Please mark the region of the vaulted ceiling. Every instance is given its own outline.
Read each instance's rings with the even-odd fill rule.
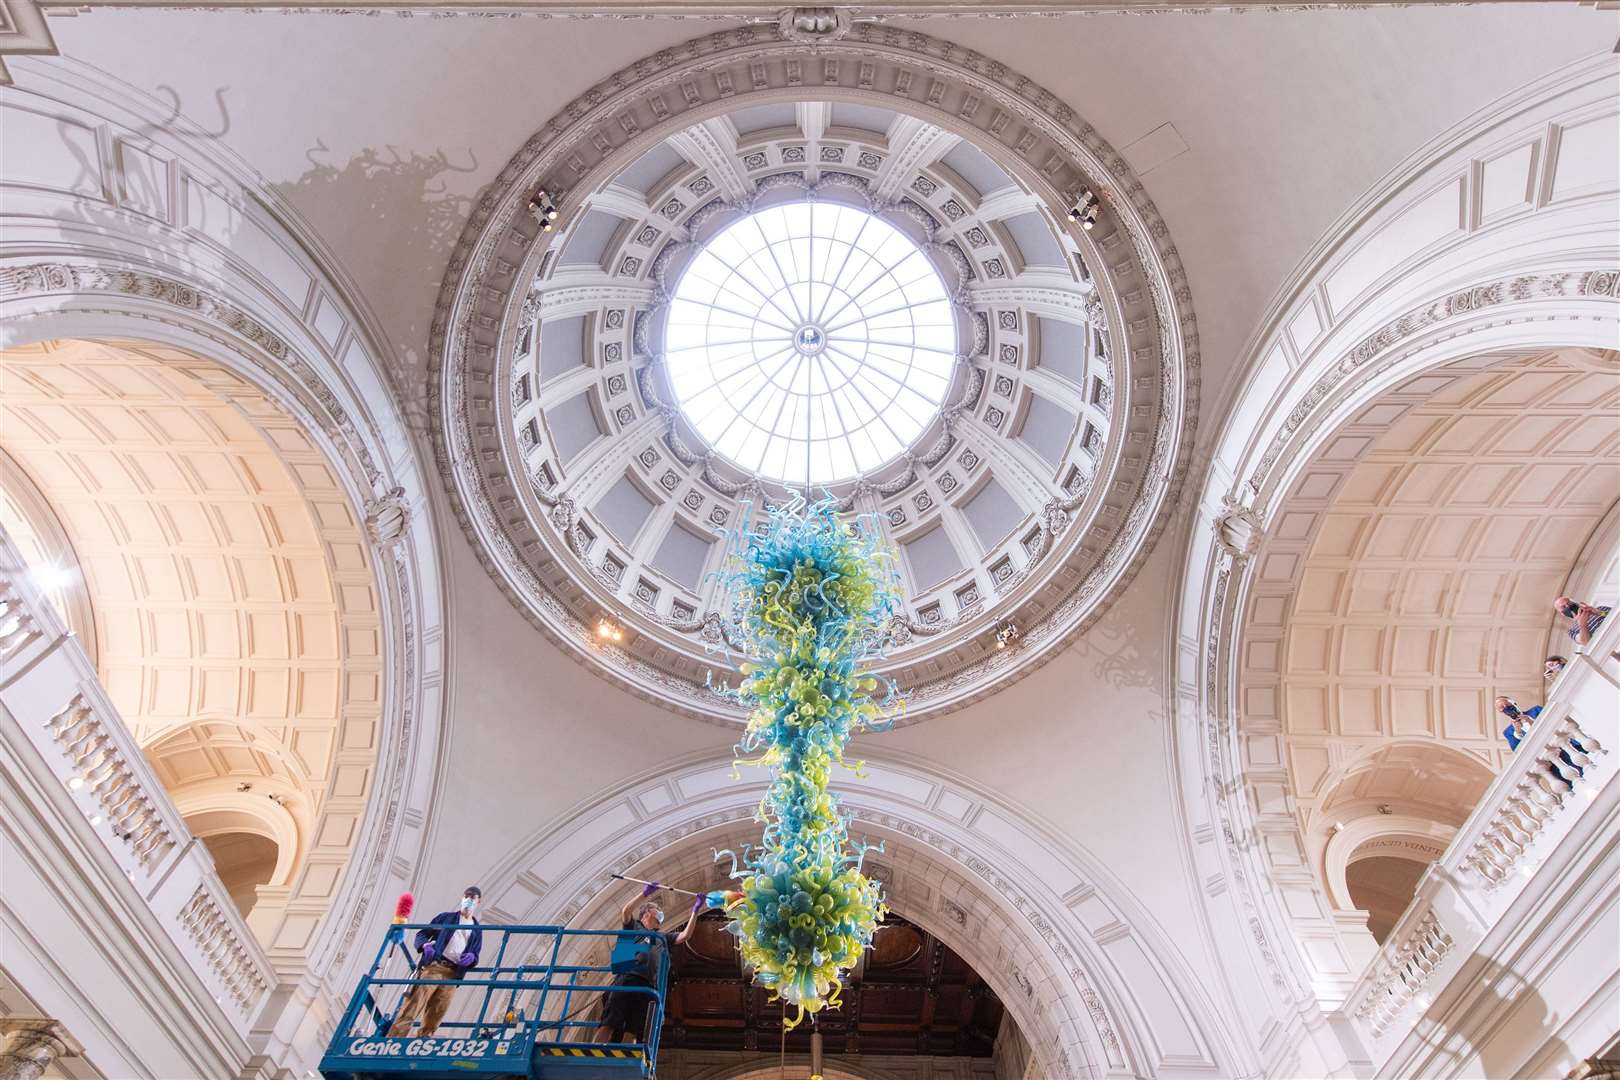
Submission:
[[[1281,527],[1316,530],[1285,609],[1270,597],[1255,604],[1244,686],[1257,715],[1274,686],[1299,808],[1307,825],[1319,807],[1356,798],[1410,798],[1467,813],[1481,790],[1466,774],[1425,777],[1408,763],[1392,762],[1373,785],[1353,764],[1392,740],[1426,740],[1465,752],[1494,767],[1509,753],[1491,699],[1505,693],[1528,707],[1541,699],[1541,668],[1553,616],[1550,607],[1586,542],[1620,494],[1620,391],[1612,374],[1568,363],[1554,353],[1451,382],[1417,407],[1377,405],[1327,448],[1307,484],[1325,482],[1339,460],[1355,461],[1320,517],[1305,502]],[[1283,617],[1282,638],[1273,644],[1269,629]],[[1280,571],[1284,555],[1261,572]]]
[[[250,831],[279,845],[276,885],[292,885],[295,868],[304,872],[299,886],[328,895],[348,855],[375,764],[375,732],[382,705],[381,609],[362,523],[325,456],[306,430],[252,386],[212,361],[159,345],[118,342],[58,341],[0,351],[0,451],[12,461],[0,523],[29,535],[67,583],[69,619],[80,618],[103,685],[184,816],[236,811],[229,830],[215,820],[196,831]],[[38,538],[55,529],[64,543],[50,550]]]
[[[1551,606],[1576,567],[1611,540],[1605,524],[1620,503],[1620,396],[1614,356],[1572,350],[1525,356],[1481,355],[1393,387],[1330,437],[1294,483],[1286,508],[1257,560],[1256,578],[1240,648],[1242,716],[1253,794],[1261,813],[1294,814],[1298,831],[1268,839],[1268,855],[1279,872],[1318,876],[1341,907],[1348,906],[1346,863],[1389,856],[1425,863],[1437,858],[1511,755],[1492,698],[1507,694],[1527,708],[1544,700],[1542,665],[1556,626]],[[1389,909],[1375,918],[1375,931],[1388,928]]]

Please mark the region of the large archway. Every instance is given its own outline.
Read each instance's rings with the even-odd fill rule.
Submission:
[[[284,913],[267,951],[281,981],[266,996],[252,1030],[239,1033],[257,1053],[314,1061],[326,1022],[340,1010],[364,950],[355,950],[381,897],[410,877],[423,857],[426,839],[410,809],[428,805],[438,772],[437,746],[446,717],[436,675],[446,660],[441,554],[431,521],[421,509],[428,495],[398,402],[387,383],[382,336],[322,244],[264,193],[261,180],[221,146],[174,129],[169,105],[83,72],[32,100],[60,133],[97,130],[111,151],[86,160],[67,153],[6,203],[11,229],[0,249],[0,348],[25,348],[62,340],[123,342],[205,358],[213,364],[210,388],[269,402],[283,419],[266,421],[300,433],[299,464],[326,469],[325,485],[343,501],[364,548],[353,571],[369,562],[375,606],[368,647],[378,659],[370,688],[375,720],[346,729],[348,743],[334,743],[331,792],[346,808],[313,830],[312,847],[337,846],[349,852],[344,864],[293,875]],[[208,743],[184,751],[217,761],[259,758],[272,773],[298,757],[295,751],[276,764],[264,755],[264,729],[225,724],[209,715]],[[40,1005],[88,1029],[108,1023],[95,999],[64,991]],[[170,175],[191,198],[171,198],[162,184],[137,194],[119,162],[136,159]],[[278,832],[282,808],[264,796],[260,817],[228,823],[248,835]],[[218,792],[200,792],[192,809],[209,815]],[[354,766],[365,762],[373,772],[358,789]],[[332,578],[335,605],[345,584],[340,573]],[[225,823],[204,817],[203,832]]]
[[[884,882],[891,906],[962,956],[992,987],[1029,1043],[1043,1076],[1103,1076],[1123,1069],[1141,1075],[1169,1076],[1229,1068],[1229,1050],[1208,1003],[1177,958],[1174,943],[1112,878],[1068,840],[1005,800],[916,762],[884,759],[839,782],[855,833],[885,844],[868,858],[868,870]],[[758,839],[752,817],[765,781],[756,769],[739,779],[730,761],[707,758],[682,761],[605,794],[524,842],[481,878],[489,919],[588,926],[615,925],[625,890],[609,874],[720,884],[726,864],[716,865],[715,851]]]
[[[1237,655],[1237,733],[1247,751],[1245,775],[1270,874],[1297,914],[1316,908],[1337,930],[1337,954],[1326,937],[1313,937],[1307,956],[1318,977],[1356,974],[1373,949],[1328,862],[1353,862],[1354,850],[1327,856],[1342,831],[1354,829],[1366,843],[1386,834],[1374,824],[1391,814],[1426,822],[1438,835],[1461,824],[1510,755],[1493,702],[1501,694],[1529,707],[1543,700],[1542,667],[1554,621],[1551,606],[1589,538],[1620,499],[1620,436],[1611,419],[1620,404],[1620,363],[1575,350],[1523,356],[1489,354],[1435,368],[1377,397],[1327,438],[1277,504],[1284,509],[1258,550]]]
[[[1588,170],[1545,135],[1555,129],[1606,140],[1612,119],[1594,118],[1611,74],[1603,62],[1582,63],[1500,102],[1413,157],[1410,167],[1361,200],[1278,298],[1253,345],[1247,380],[1219,437],[1189,538],[1174,673],[1178,683],[1175,772],[1189,824],[1186,849],[1202,877],[1232,886],[1210,892],[1203,911],[1252,1039],[1279,1022],[1298,1031],[1304,1071],[1330,1071],[1362,1052],[1327,1034],[1323,1021],[1358,976],[1364,958],[1343,951],[1339,921],[1362,926],[1363,916],[1346,912],[1341,921],[1316,897],[1294,819],[1277,783],[1276,800],[1261,808],[1251,802],[1251,779],[1280,778],[1288,759],[1281,730],[1242,729],[1250,707],[1242,688],[1241,628],[1253,612],[1279,617],[1276,603],[1256,600],[1270,544],[1300,541],[1289,497],[1358,415],[1382,427],[1437,391],[1512,357],[1611,347],[1620,328],[1615,302],[1620,266],[1612,220],[1613,176]],[[1272,984],[1243,985],[1243,971],[1263,965],[1277,972]],[[1278,880],[1272,855],[1279,848],[1302,869]],[[1297,550],[1271,565],[1287,579],[1302,560]],[[1299,1058],[1273,1067],[1300,1072]],[[1381,421],[1375,418],[1380,401],[1393,408]],[[1267,833],[1268,812],[1282,834]]]

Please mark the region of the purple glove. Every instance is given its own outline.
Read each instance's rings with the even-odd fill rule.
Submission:
[[[700,895],[693,901],[692,910],[694,916],[700,914],[704,907],[706,902],[706,896]]]
[[[466,968],[472,967],[476,964],[477,958],[476,954],[470,951],[462,953],[459,959],[459,966]]]
[[[643,898],[651,896],[658,891],[662,886],[656,882],[646,883],[641,894]]]
[[[421,965],[426,965],[433,962],[437,958],[437,954],[435,944],[431,943],[422,949],[421,958]]]

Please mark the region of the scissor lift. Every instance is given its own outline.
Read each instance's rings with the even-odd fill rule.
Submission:
[[[390,926],[373,966],[361,980],[319,1066],[326,1080],[366,1080],[407,1074],[427,1080],[474,1075],[528,1078],[532,1080],[650,1080],[654,1075],[668,979],[668,950],[658,950],[653,987],[611,986],[614,972],[631,970],[651,947],[654,934],[640,931],[571,930],[550,925],[483,926],[483,958],[493,957],[458,981],[415,978],[417,958],[406,933],[430,928],[428,924]],[[456,987],[447,1015],[430,1037],[414,1033],[392,1036],[387,1033],[411,986],[448,985]],[[603,1000],[608,992],[646,998],[648,1013],[640,1042],[604,1043],[593,1041]],[[584,962],[593,946],[601,950],[604,938],[612,945],[612,960],[606,965]]]

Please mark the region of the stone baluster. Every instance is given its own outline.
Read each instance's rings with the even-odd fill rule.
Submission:
[[[1594,764],[1591,755],[1604,756],[1609,753],[1595,737],[1583,729],[1573,715],[1566,717],[1557,730],[1558,737],[1565,745],[1574,760],[1584,768],[1586,764]],[[1571,741],[1578,741],[1583,749],[1579,751],[1567,744]]]
[[[198,948],[215,977],[239,1008],[248,1009],[267,988],[267,982],[252,962],[250,954],[239,939],[218,904],[205,885],[199,885],[179,915],[181,925]]]
[[[1476,841],[1463,861],[1494,887],[1505,881],[1519,864],[1549,821],[1567,806],[1566,796],[1592,782],[1591,771],[1599,767],[1596,759],[1608,751],[1570,715],[1559,721],[1552,735],[1536,757],[1534,765],[1497,806],[1483,834]]]
[[[31,639],[36,632],[34,620],[24,609],[18,592],[9,580],[0,580],[0,656],[7,655]]]
[[[113,834],[126,843],[144,868],[173,849],[177,842],[154,803],[141,788],[136,773],[83,695],[77,695],[62,709],[48,719],[45,728],[61,748],[74,774],[69,783],[76,789],[87,784]]]
[[[1384,975],[1378,979],[1357,1011],[1358,1018],[1369,1021],[1375,1036],[1380,1035],[1397,1016],[1416,998],[1450,951],[1453,941],[1440,923],[1435,913],[1431,910],[1425,913],[1416,926],[1396,948]]]

